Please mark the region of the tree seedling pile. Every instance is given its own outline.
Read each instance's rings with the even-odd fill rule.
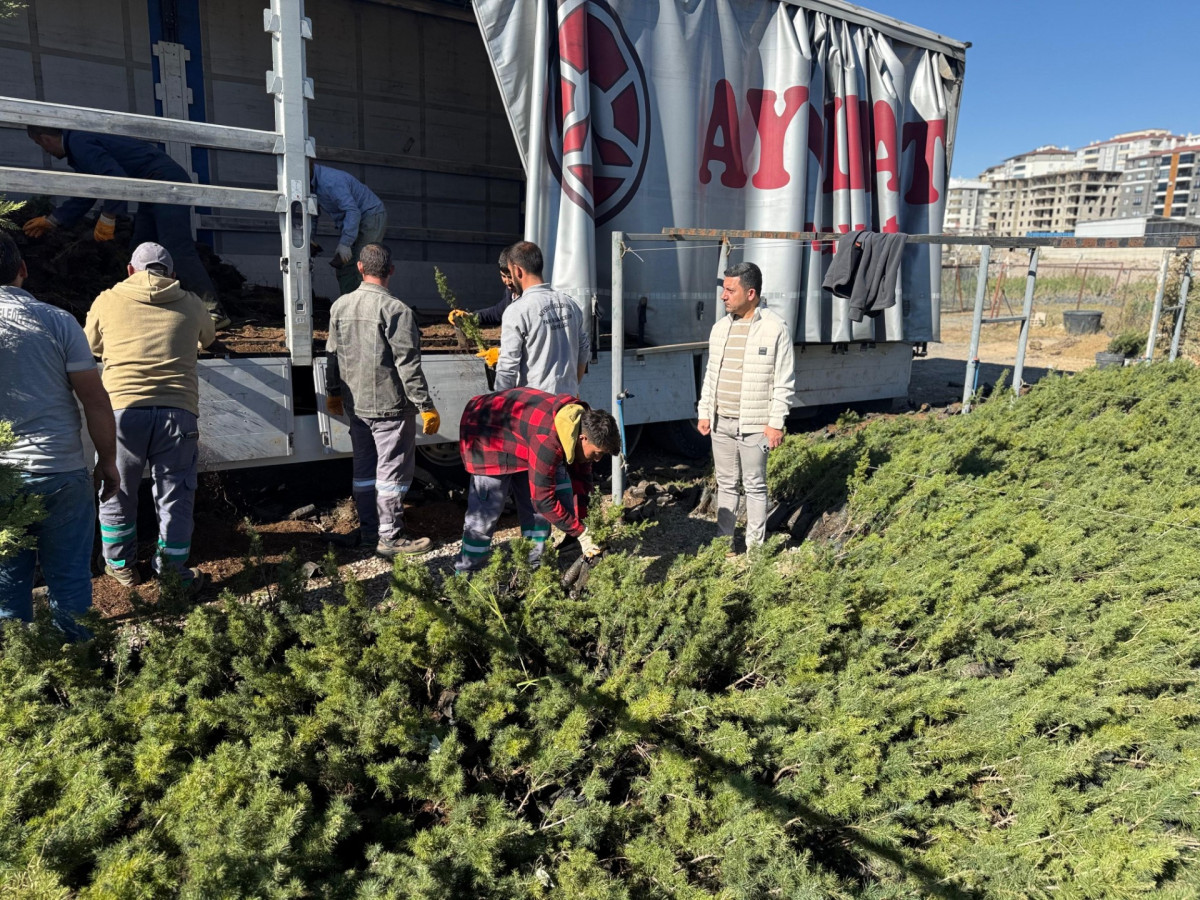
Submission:
[[[772,490],[821,511],[837,510],[843,525],[797,547],[727,561],[722,540],[678,559],[664,572],[630,553],[610,552],[575,598],[565,593],[551,564],[533,572],[502,552],[480,576],[436,582],[422,567],[398,562],[389,600],[372,607],[352,582],[318,611],[304,612],[296,579],[259,604],[227,598],[177,620],[142,623],[136,644],[113,636],[64,652],[46,625],[6,630],[0,662],[0,895],[21,897],[790,898],[797,897],[1196,897],[1200,767],[1196,665],[1200,658],[1200,491],[1193,448],[1200,445],[1200,374],[1185,365],[1154,365],[1046,379],[1020,400],[1000,389],[967,417],[901,417],[788,440],[771,462]]]

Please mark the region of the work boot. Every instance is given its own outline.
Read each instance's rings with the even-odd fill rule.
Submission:
[[[141,578],[137,568],[136,564],[119,567],[114,566],[107,560],[103,560],[103,566],[104,574],[112,578],[123,586],[131,588],[141,583]]]
[[[204,572],[198,568],[194,567],[185,570],[181,573],[181,577],[184,591],[186,596],[190,598],[196,597],[203,589],[206,583],[206,576]]]
[[[402,534],[390,539],[381,537],[376,546],[376,554],[384,558],[391,559],[399,555],[413,555],[426,552],[431,546],[432,542],[429,537],[407,538]]]

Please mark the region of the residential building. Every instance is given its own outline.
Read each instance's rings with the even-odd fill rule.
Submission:
[[[1112,171],[1096,171],[1083,169],[1054,170],[1033,177],[1004,179],[994,182],[995,200],[994,235],[1023,237],[1031,232],[1072,233],[1078,221],[1112,218],[1116,215],[1118,190],[1123,173]]]
[[[1119,134],[1107,140],[1089,144],[1076,152],[1076,167],[1097,170],[1125,170],[1130,160],[1162,150],[1171,149],[1184,141],[1184,137],[1161,129],[1151,129],[1142,131]]]
[[[949,182],[944,220],[944,232],[952,234],[977,235],[987,234],[987,228],[991,185],[988,181],[951,178]]]
[[[1200,217],[1200,141],[1132,159],[1119,184],[1118,215],[1124,217],[1151,215],[1167,218]]]
[[[1008,158],[1000,166],[991,168],[984,174],[995,173],[990,180],[997,178],[1012,179],[1031,178],[1076,167],[1076,153],[1068,149],[1047,145],[1028,152]]]

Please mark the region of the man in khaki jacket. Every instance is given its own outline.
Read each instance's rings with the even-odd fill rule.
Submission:
[[[739,476],[746,496],[747,522],[745,538],[747,549],[764,542],[767,511],[766,465],[768,452],[781,444],[795,384],[793,344],[784,319],[759,305],[763,274],[756,264],[744,262],[725,270],[722,297],[727,314],[710,330],[709,357],[698,408],[698,430],[703,434],[711,434],[718,493],[718,526],[721,536],[734,537],[738,498],[737,487]]]
[[[111,397],[117,426],[117,465],[121,475],[121,489],[101,505],[99,514],[105,573],[127,587],[140,582],[137,566],[137,496],[144,468],[149,462],[160,534],[153,564],[156,572],[174,568],[192,593],[203,587],[203,572],[186,564],[190,551],[195,491],[197,486],[198,408],[197,352],[215,341],[214,323],[199,297],[182,289],[174,276],[173,258],[163,246],[149,241],[136,247],[127,270],[129,278],[97,296],[88,314],[84,328],[93,353],[103,361],[102,380]]]

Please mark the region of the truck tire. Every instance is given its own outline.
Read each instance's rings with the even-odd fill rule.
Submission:
[[[447,490],[465,488],[469,482],[469,477],[463,465],[456,442],[439,442],[430,444],[418,444],[416,448],[417,466],[442,488]]]
[[[709,436],[699,434],[696,419],[670,421],[657,424],[655,437],[660,447],[669,452],[691,459],[702,459],[711,455],[711,444]]]

